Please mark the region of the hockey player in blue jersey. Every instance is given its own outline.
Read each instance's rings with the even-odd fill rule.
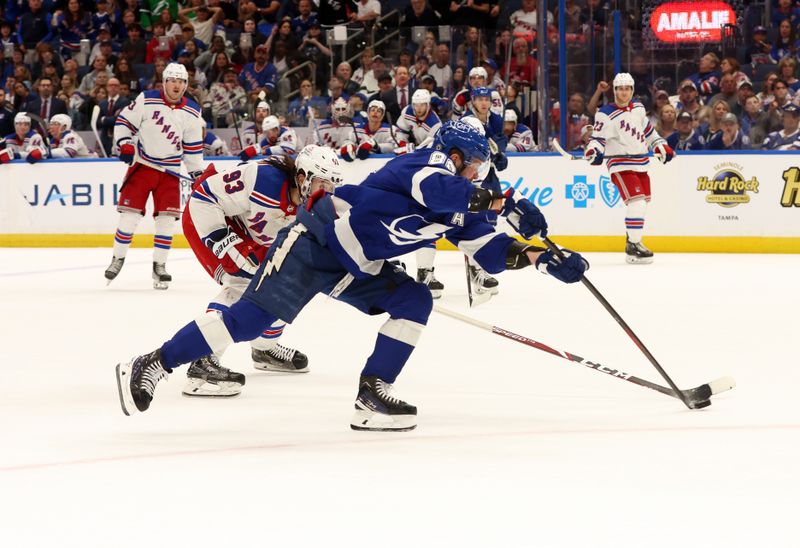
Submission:
[[[488,141],[469,125],[458,121],[444,124],[432,147],[393,159],[359,185],[342,185],[331,194],[339,164],[333,152],[321,147],[306,147],[297,158],[297,182],[303,197],[309,198],[306,206],[299,209],[296,223],[282,230],[242,298],[221,315],[206,315],[188,324],[158,349],[117,365],[117,380],[122,408],[126,414],[148,410],[157,384],[175,367],[221,349],[235,341],[250,340],[277,319],[290,323],[317,293],[325,293],[368,314],[390,314],[379,331],[373,352],[361,373],[351,426],[355,430],[410,430],[416,426],[416,408],[390,394],[391,387],[413,351],[432,310],[430,291],[388,260],[445,236],[492,273],[532,265],[566,283],[579,282],[588,265],[579,254],[567,252],[563,262],[551,251],[521,243],[489,225],[483,212],[495,206],[509,209],[508,221],[526,238],[547,234],[547,224],[541,212],[529,200],[508,201],[470,183],[489,156]]]

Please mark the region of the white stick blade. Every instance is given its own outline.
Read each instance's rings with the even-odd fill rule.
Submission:
[[[732,378],[734,377],[726,376],[715,380],[709,383],[709,386],[713,395],[715,395],[730,390],[736,386],[736,381]]]

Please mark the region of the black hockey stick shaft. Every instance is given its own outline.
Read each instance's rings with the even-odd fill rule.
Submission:
[[[581,357],[575,354],[554,348],[548,345],[525,336],[517,334],[500,327],[492,325],[444,308],[435,304],[434,311],[460,321],[500,336],[537,349],[561,358],[587,367],[615,378],[635,384],[681,400],[686,397],[683,391],[671,389],[624,372]],[[705,384],[687,391],[693,398],[700,400],[707,400],[713,393],[709,385]],[[730,389],[729,387],[721,390]]]
[[[244,143],[245,144],[241,138],[239,127],[239,121],[231,100],[228,98],[228,105],[234,121],[234,127],[237,138],[239,141],[240,147],[243,151],[244,147]],[[258,144],[258,128],[256,128],[256,144]]]
[[[29,112],[26,114],[39,126],[44,143],[49,157],[51,156],[51,149],[48,132],[44,122],[41,117],[38,116]]]
[[[395,135],[393,122],[392,117],[388,110],[387,110],[385,114],[386,117],[388,122],[391,136],[395,143],[398,147],[400,146],[398,141]]]
[[[681,400],[690,410],[696,407],[691,404],[689,400],[682,390],[680,390],[649,350],[620,315],[591,282],[583,275],[581,282],[603,306],[620,326],[655,368]],[[562,251],[548,238],[544,238],[545,243],[551,251],[561,258],[565,257]]]

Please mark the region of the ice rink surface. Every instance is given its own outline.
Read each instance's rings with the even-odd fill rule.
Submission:
[[[0,384],[0,545],[7,547],[313,546],[406,547],[799,547],[800,417],[797,352],[800,256],[657,254],[653,266],[626,266],[622,254],[592,254],[589,277],[628,322],[681,387],[690,388],[728,374],[739,383],[703,411],[687,411],[679,401],[435,314],[396,387],[397,395],[419,407],[419,428],[408,433],[360,433],[348,428],[359,373],[383,318],[363,316],[342,303],[318,297],[287,330],[283,342],[309,354],[311,372],[306,375],[272,375],[252,369],[247,345],[232,347],[223,364],[247,374],[247,385],[239,398],[216,400],[182,397],[185,367],[160,384],[150,411],[127,418],[120,410],[113,368],[118,361],[152,350],[199,313],[217,290],[186,249],[173,251],[168,267],[175,280],[168,292],[153,291],[150,279],[151,250],[132,249],[120,277],[108,288],[102,275],[110,257],[110,249],[0,249],[0,331],[4,345]],[[468,310],[461,255],[450,251],[437,255],[437,275],[446,285],[443,306],[646,379],[665,384],[606,311],[581,284],[566,286],[531,269],[500,274],[501,294],[480,308]]]

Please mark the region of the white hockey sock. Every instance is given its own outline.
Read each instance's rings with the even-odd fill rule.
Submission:
[[[629,241],[633,243],[641,243],[647,205],[647,201],[642,197],[638,197],[630,200],[627,205],[625,221],[626,227],[626,231]]]
[[[425,247],[419,249],[415,252],[416,256],[417,268],[420,269],[429,269],[433,268],[436,251],[435,247]]]
[[[160,215],[155,218],[155,227],[154,246],[153,261],[157,263],[165,263],[172,244],[172,237],[176,221],[175,218],[169,215]]]
[[[113,248],[113,255],[117,258],[124,258],[131,244],[133,236],[138,225],[142,218],[142,214],[126,211],[120,214],[120,219],[115,236]]]
[[[258,350],[269,350],[277,345],[285,327],[286,323],[280,320],[276,320],[275,322],[265,329],[259,337],[251,341],[251,347]]]

